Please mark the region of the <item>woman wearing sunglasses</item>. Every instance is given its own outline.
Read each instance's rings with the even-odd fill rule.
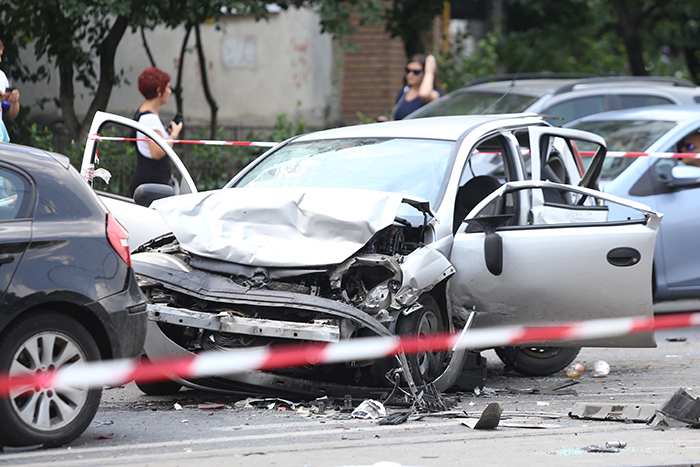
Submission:
[[[392,120],[400,120],[424,105],[440,97],[442,93],[436,86],[436,81],[435,77],[436,69],[436,61],[433,55],[429,55],[418,54],[411,57],[406,66],[405,73],[405,86],[398,94],[396,100],[396,104],[392,112]]]

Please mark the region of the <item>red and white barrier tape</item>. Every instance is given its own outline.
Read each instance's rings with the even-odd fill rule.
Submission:
[[[403,352],[407,354],[431,351],[443,351],[457,349],[483,349],[527,344],[615,337],[632,333],[647,332],[659,329],[700,326],[700,312],[666,315],[649,318],[620,318],[568,323],[546,326],[519,326],[471,330],[463,334],[438,334],[421,337],[383,337],[355,339],[334,343],[283,346],[202,353],[182,358],[156,360],[140,363],[133,360],[117,360],[74,365],[54,372],[38,372],[34,370],[18,377],[0,376],[0,397],[5,397],[9,394],[20,394],[32,387],[87,387],[118,386],[134,380],[149,382],[167,380],[176,377],[190,379],[260,370],[271,370],[291,367],[337,363],[355,360],[365,360],[389,357]]]
[[[637,152],[611,151],[607,151],[606,157],[643,157],[666,158],[700,158],[700,154],[692,153],[679,153],[657,152],[653,153]],[[580,151],[580,156],[592,156],[596,153],[593,151]]]
[[[256,142],[234,141],[206,140],[168,140],[169,142],[187,144],[213,145],[220,146],[242,146],[265,147],[273,147],[279,144],[278,142]],[[148,142],[152,140],[145,138],[113,137],[108,137],[97,135],[91,135],[87,138],[91,140],[114,141],[143,141]]]

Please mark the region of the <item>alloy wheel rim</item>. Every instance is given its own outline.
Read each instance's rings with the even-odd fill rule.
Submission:
[[[85,405],[89,394],[89,389],[85,387],[67,386],[55,387],[38,384],[32,384],[11,389],[9,397],[12,409],[23,422],[34,430],[47,432],[63,428],[77,418]],[[13,357],[9,372],[10,377],[38,375],[86,362],[86,354],[70,336],[57,331],[48,331],[34,335],[22,344]]]

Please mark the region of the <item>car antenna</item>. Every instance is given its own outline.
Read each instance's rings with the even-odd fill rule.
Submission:
[[[513,88],[516,80],[518,76],[522,71],[524,67],[528,62],[533,51],[539,42],[540,38],[538,37],[528,51],[528,53],[523,61],[520,66],[518,70],[513,76],[511,80],[510,86],[506,92],[483,112],[482,115],[486,115],[489,111],[503,99],[508,95]]]

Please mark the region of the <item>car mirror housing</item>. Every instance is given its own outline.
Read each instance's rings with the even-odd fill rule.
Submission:
[[[678,189],[700,187],[700,167],[685,165],[676,165],[671,172],[672,177],[668,184],[669,188],[674,189]]]
[[[149,207],[152,202],[156,200],[172,196],[175,194],[173,186],[161,184],[142,184],[135,189],[134,196],[134,200],[136,204],[146,207]]]

